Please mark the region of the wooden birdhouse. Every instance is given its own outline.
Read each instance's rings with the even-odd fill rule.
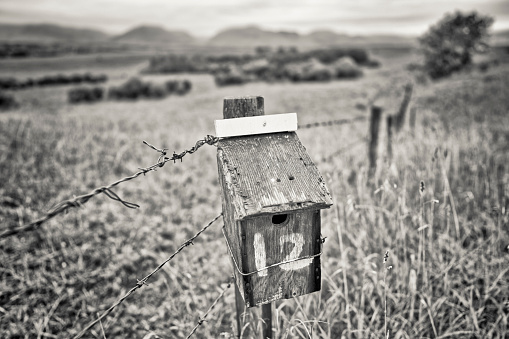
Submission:
[[[286,299],[318,291],[321,285],[320,258],[322,247],[320,210],[332,206],[332,199],[322,177],[295,133],[297,126],[296,115],[274,115],[264,116],[264,105],[262,97],[224,99],[224,119],[234,119],[216,121],[216,136],[221,137],[217,149],[219,180],[222,187],[222,202],[224,222],[224,233],[233,264],[236,283],[248,307],[269,303],[279,299]]]

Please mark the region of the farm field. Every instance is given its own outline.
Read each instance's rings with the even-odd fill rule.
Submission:
[[[322,235],[326,238],[322,260],[322,292],[275,303],[274,322],[275,338],[385,338],[385,326],[391,338],[507,338],[509,331],[509,75],[509,64],[501,63],[483,72],[476,70],[433,83],[415,82],[411,106],[416,112],[415,130],[408,126],[394,138],[392,163],[387,159],[385,125],[381,127],[378,168],[372,177],[368,177],[368,119],[345,125],[304,129],[296,132],[330,188],[335,204],[322,212]],[[405,67],[419,58],[415,54],[378,55],[383,67],[365,70],[360,79],[315,83],[250,83],[240,86],[217,87],[210,75],[138,75],[147,63],[144,56],[123,59],[123,63],[71,60],[41,63],[0,61],[1,74],[19,77],[88,71],[108,74],[108,85],[118,85],[134,75],[160,84],[169,79],[189,79],[193,89],[185,96],[170,96],[165,99],[76,105],[67,104],[67,86],[26,89],[13,92],[21,107],[0,115],[0,224],[2,228],[20,226],[40,217],[57,203],[108,184],[157,162],[159,154],[143,144],[142,140],[178,153],[193,146],[197,140],[214,133],[213,120],[222,118],[223,97],[263,95],[266,114],[297,112],[300,124],[369,115],[370,100],[381,93],[377,102],[387,115],[397,113],[405,84],[415,80]],[[0,338],[72,338],[222,211],[215,147],[206,145],[195,153],[112,189],[123,200],[141,205],[139,209],[129,209],[101,194],[82,206],[48,221],[36,230],[0,240]],[[221,218],[109,315],[85,334],[84,338],[185,338],[227,283],[232,268],[221,230]],[[231,287],[193,337],[200,338],[235,338],[235,292]],[[260,325],[252,311],[243,338],[258,334]]]

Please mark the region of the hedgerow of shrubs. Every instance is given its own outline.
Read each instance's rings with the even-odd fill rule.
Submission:
[[[145,82],[137,78],[132,78],[120,86],[113,86],[109,88],[107,97],[111,100],[127,100],[132,101],[140,99],[162,99],[172,94],[181,95],[185,95],[191,90],[192,86],[191,82],[187,80],[172,80],[168,81],[163,84],[156,84],[149,82]],[[68,91],[68,102],[73,104],[82,103],[92,103],[103,100],[105,91],[100,87],[81,87],[72,89]]]
[[[151,57],[148,68],[144,70],[144,73],[166,74],[189,73],[213,73],[219,70],[227,64],[242,65],[254,59],[256,56],[248,55],[231,55],[227,54],[218,56],[211,56],[195,55],[191,56],[183,55],[173,55],[159,56]]]
[[[108,98],[114,100],[126,100],[149,99],[159,99],[164,98],[171,94],[184,95],[188,93],[191,89],[191,84],[188,80],[178,81],[176,80],[168,81],[164,84],[154,84],[150,82],[144,82],[138,78],[131,78],[125,83],[117,87],[110,87],[108,94]]]
[[[360,49],[320,49],[303,52],[299,52],[295,47],[286,48],[279,48],[274,51],[269,47],[256,49],[256,54],[252,55],[197,56],[190,56],[174,55],[153,57],[145,73],[208,73],[213,75],[217,86],[236,85],[252,81],[264,81],[268,82],[285,80],[294,81],[329,81],[335,79],[350,79],[360,77],[363,73],[360,66],[369,67],[378,67],[381,63],[370,58],[366,50]]]
[[[13,96],[11,95],[0,91],[0,111],[4,111],[15,108],[19,105],[18,104]]]
[[[107,75],[103,74],[95,74],[86,73],[84,74],[76,74],[66,75],[62,74],[46,76],[40,78],[20,80],[12,77],[0,78],[0,89],[11,90],[16,90],[39,86],[46,86],[63,85],[87,83],[94,84],[106,82],[108,79]]]

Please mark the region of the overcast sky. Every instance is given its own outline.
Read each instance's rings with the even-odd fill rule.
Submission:
[[[495,17],[494,30],[509,29],[509,0],[335,0],[185,0],[4,0],[0,0],[0,23],[53,23],[72,26],[97,28],[109,33],[117,34],[140,24],[160,25],[168,29],[185,30],[197,36],[208,37],[227,27],[255,24],[263,28],[296,31],[305,33],[318,29],[331,29],[337,32],[353,34],[381,34],[386,33],[406,35],[420,35],[433,23],[440,19],[444,13],[456,10],[469,11],[474,10]]]

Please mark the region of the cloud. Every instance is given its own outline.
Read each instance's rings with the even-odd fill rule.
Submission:
[[[184,1],[164,0],[91,0],[83,1],[49,0],[0,0],[0,22],[52,22],[66,25],[101,28],[112,33],[118,33],[139,24],[150,24],[161,25],[170,29],[182,29],[198,35],[211,35],[229,26],[244,26],[252,24],[273,29],[295,30],[303,32],[326,27],[341,32],[369,34],[378,33],[420,34],[431,24],[440,19],[445,12],[451,12],[457,9],[467,11],[476,9],[481,13],[489,14],[496,17],[496,27],[509,25],[509,0],[430,0],[426,1],[402,0],[282,0],[275,1],[263,0],[188,0]]]

